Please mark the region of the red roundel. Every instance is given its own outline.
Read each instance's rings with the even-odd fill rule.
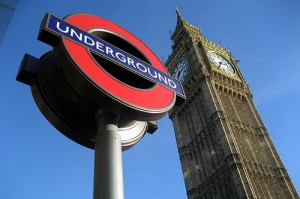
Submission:
[[[102,67],[99,67],[99,63],[94,60],[88,49],[81,45],[77,44],[77,43],[66,38],[63,38],[63,42],[66,49],[73,60],[82,72],[92,81],[98,86],[106,91],[110,95],[128,105],[141,108],[145,110],[155,111],[168,110],[172,107],[175,101],[175,93],[172,91],[159,84],[149,89],[142,89],[129,86],[117,80],[106,72]],[[150,64],[163,72],[168,73],[165,67],[152,51],[141,41],[129,32],[121,27],[107,20],[96,16],[85,14],[75,14],[77,15],[72,15],[66,18],[65,21],[87,32],[94,29],[103,29],[112,32],[128,41],[140,51],[149,60]],[[125,51],[127,49],[121,49]]]

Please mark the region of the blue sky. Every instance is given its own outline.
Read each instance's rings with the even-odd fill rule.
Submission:
[[[10,24],[0,46],[0,66],[1,70],[0,85],[1,90],[0,102],[1,106],[0,117],[0,198],[11,199],[25,198],[62,199],[92,198],[93,186],[93,151],[81,146],[66,138],[47,122],[34,103],[29,86],[14,81],[24,53],[39,57],[52,48],[37,40],[37,35],[41,21],[46,11],[60,18],[73,13],[91,13],[115,22],[134,34],[151,48],[157,56],[166,60],[171,51],[170,33],[174,30],[176,23],[175,6],[178,6],[183,17],[192,24],[197,25],[208,39],[225,47],[240,61],[239,65],[254,95],[255,102],[267,128],[297,190],[300,191],[300,129],[299,125],[300,119],[300,44],[300,2],[295,0],[255,0],[251,1],[241,0],[185,1],[181,0],[127,1],[101,1],[97,0],[81,1],[51,0],[53,1],[20,0]],[[165,116],[159,123],[159,130],[153,135],[148,135],[133,148],[123,154],[125,198],[166,198],[179,199],[186,198],[185,189],[174,134],[170,120]]]

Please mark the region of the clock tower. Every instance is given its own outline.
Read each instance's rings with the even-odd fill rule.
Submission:
[[[200,29],[190,24],[182,18],[177,9],[177,25],[171,38],[173,41],[172,52],[165,64],[172,75],[183,83],[187,98],[184,103],[177,105],[169,112],[174,128],[188,199],[209,198],[227,199],[258,198],[299,199],[298,195],[257,110],[254,104],[251,92],[238,66],[236,61],[228,50],[209,41],[202,34]]]

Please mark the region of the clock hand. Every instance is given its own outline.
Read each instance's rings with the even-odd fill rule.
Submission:
[[[221,68],[222,62],[217,62],[219,63],[218,67]]]
[[[178,78],[179,78],[182,71],[179,71],[177,77]]]

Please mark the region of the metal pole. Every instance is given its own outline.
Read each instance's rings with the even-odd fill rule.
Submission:
[[[96,113],[95,117],[97,122],[97,132],[95,146],[95,156],[94,179],[94,199],[124,199],[123,179],[122,160],[122,154],[121,141],[118,129],[119,115],[113,113],[107,112],[101,110]]]

